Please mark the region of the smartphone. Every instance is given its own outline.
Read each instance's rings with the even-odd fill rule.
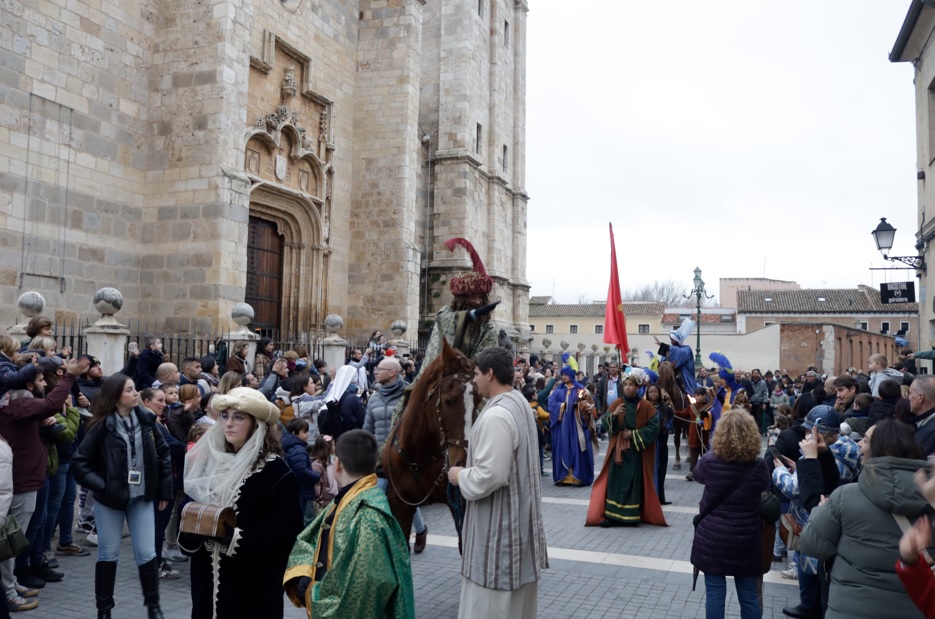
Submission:
[[[773,457],[781,462],[783,462],[781,455],[781,454],[778,449],[774,446],[769,446],[768,451]]]

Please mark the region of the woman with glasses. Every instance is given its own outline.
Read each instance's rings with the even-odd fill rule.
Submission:
[[[118,372],[106,379],[94,401],[88,431],[72,461],[76,481],[95,494],[94,512],[99,543],[95,575],[95,592],[99,619],[110,619],[114,603],[114,587],[124,522],[128,525],[149,619],[164,619],[159,602],[158,562],[155,549],[155,509],[165,510],[174,495],[169,448],[156,426],[156,416],[139,405],[139,397],[132,379]]]
[[[185,467],[185,491],[195,502],[234,508],[237,525],[222,538],[180,533],[179,546],[191,557],[192,619],[255,617],[278,619],[283,617],[283,594],[282,581],[290,551],[303,526],[298,481],[284,460],[277,427],[280,411],[259,392],[251,388],[239,387],[213,399],[212,403],[219,416],[217,421],[187,453]]]

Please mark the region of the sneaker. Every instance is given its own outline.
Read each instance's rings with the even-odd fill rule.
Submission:
[[[781,576],[786,579],[793,580],[798,580],[797,570],[793,564],[789,569],[781,571]]]
[[[690,473],[685,476],[686,481],[694,481],[694,478],[692,473]]]
[[[85,534],[94,532],[95,528],[95,523],[93,519],[84,521],[79,519],[76,523],[74,528],[75,532],[80,533],[85,533]]]
[[[60,582],[64,577],[64,573],[53,570],[49,565],[50,564],[44,562],[38,567],[32,568],[32,573],[37,577],[48,583],[49,582]]]
[[[7,598],[7,605],[10,612],[26,611],[34,609],[38,606],[38,601],[34,599],[30,600],[24,599],[18,595],[11,598]]]
[[[31,598],[39,596],[39,590],[25,587],[17,583],[16,586],[16,591],[17,595],[23,598]]]
[[[59,563],[55,557],[55,551],[50,549],[43,551],[42,556],[43,562],[48,564],[50,568],[55,568],[59,567]]]
[[[32,589],[40,589],[44,588],[46,581],[36,576],[28,566],[27,568],[13,571],[17,582],[26,587]]]
[[[163,560],[158,570],[158,578],[163,579],[177,579],[181,577],[181,573],[173,569],[167,561]]]
[[[56,554],[63,556],[87,556],[91,553],[88,549],[73,543],[65,545],[57,545]]]
[[[164,546],[162,554],[163,559],[175,562],[183,562],[188,561],[188,557],[187,557],[181,553],[177,546]]]
[[[87,534],[87,542],[92,545],[94,546],[98,546],[98,536],[95,531]]]

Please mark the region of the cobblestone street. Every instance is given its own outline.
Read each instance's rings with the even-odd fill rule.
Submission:
[[[606,529],[582,527],[590,488],[555,487],[550,476],[542,478],[543,501],[550,565],[539,584],[539,618],[548,619],[619,617],[687,618],[704,616],[704,589],[702,576],[693,593],[690,554],[692,535],[691,521],[701,495],[702,485],[685,481],[683,471],[670,470],[666,484],[666,496],[674,505],[664,507],[670,527],[666,529],[645,525],[635,529],[622,528]],[[460,587],[460,560],[452,522],[446,507],[437,505],[423,509],[430,533],[426,552],[412,557],[412,561],[418,617],[426,619],[456,618]],[[22,616],[35,619],[86,619],[95,617],[93,587],[94,553],[89,557],[59,559],[66,576],[62,582],[49,584],[41,591],[39,608]],[[129,541],[125,540],[118,573],[116,619],[137,619],[146,615],[130,550]],[[780,564],[775,564],[764,585],[765,618],[782,617],[782,606],[798,603],[796,582],[783,580],[779,574]],[[190,612],[187,563],[173,564],[183,575],[181,579],[161,582],[162,607],[168,619],[184,619]],[[727,617],[739,617],[739,607],[729,585]],[[299,619],[306,615],[287,601],[286,618]]]

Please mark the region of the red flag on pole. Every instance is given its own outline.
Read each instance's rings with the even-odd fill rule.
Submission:
[[[614,344],[619,348],[621,356],[625,356],[629,351],[625,319],[621,297],[614,238],[612,223],[610,227],[611,261],[610,272],[610,280],[605,311],[605,318],[603,338],[603,342]]]

